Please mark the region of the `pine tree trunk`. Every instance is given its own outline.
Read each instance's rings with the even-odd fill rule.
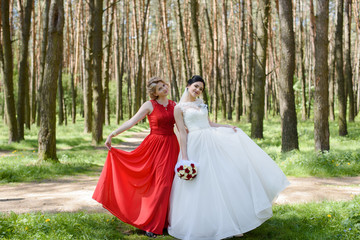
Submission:
[[[336,71],[337,83],[338,87],[337,87],[339,115],[338,119],[339,129],[339,135],[344,136],[348,134],[347,130],[346,113],[346,105],[345,86],[345,82],[343,68],[343,47],[342,43],[343,33],[343,0],[337,0],[336,14],[337,18],[335,38],[336,58]]]
[[[102,52],[102,42],[103,38],[102,31],[103,0],[92,0],[88,2],[93,2],[94,7],[91,12],[93,15],[94,22],[93,37],[93,43],[91,47],[93,55],[93,100],[94,104],[93,115],[92,140],[94,144],[100,144],[103,140],[103,134],[104,112],[104,102],[102,82],[102,61],[103,57]]]
[[[33,15],[32,26],[32,72],[30,92],[31,92],[30,99],[30,111],[31,111],[30,115],[31,120],[30,121],[31,124],[35,123],[36,113],[36,98],[37,92],[36,92],[37,72],[37,67],[38,69],[37,60],[37,55],[36,46],[37,40],[36,35],[37,37],[36,30],[36,20],[35,9],[33,6],[33,12],[32,17]],[[33,4],[35,4],[34,1]]]
[[[300,7],[300,27],[300,34],[299,32],[300,38],[300,55],[301,75],[301,88],[302,86],[301,92],[302,100],[301,104],[302,108],[302,119],[304,122],[307,118],[307,114],[306,97],[306,81],[305,66],[304,47],[305,49],[304,38],[305,40],[304,25],[303,27],[304,22],[303,15],[304,15],[303,11],[303,3],[301,0],[299,1]]]
[[[223,79],[225,83],[226,99],[226,113],[227,117],[225,117],[229,120],[232,120],[232,111],[231,100],[232,98],[230,86],[230,77],[229,56],[229,51],[227,21],[227,0],[222,0],[222,10],[223,10],[222,14],[223,18],[222,25],[223,43],[224,59],[224,70]]]
[[[252,92],[253,72],[254,61],[253,56],[253,45],[254,47],[253,38],[253,34],[254,36],[253,29],[252,8],[252,2],[251,0],[247,0],[248,21],[248,66],[248,70],[246,78],[246,88],[245,93],[246,91],[245,98],[245,104],[246,108],[245,108],[247,120],[248,124],[249,123],[251,122],[252,108],[251,110],[252,100]]]
[[[256,138],[263,139],[263,126],[264,112],[265,80],[266,76],[265,74],[266,68],[267,36],[268,20],[270,12],[270,0],[259,0],[259,10],[257,14],[257,34],[256,59],[254,71],[254,94],[252,102],[251,137]]]
[[[93,92],[92,88],[93,76],[93,56],[92,52],[93,38],[93,34],[94,18],[92,13],[93,5],[93,1],[90,1],[87,10],[88,15],[87,24],[89,26],[87,32],[87,39],[83,48],[83,55],[85,55],[85,76],[83,88],[84,102],[84,133],[88,133],[92,132],[92,123],[93,121],[92,116],[93,112],[92,101],[92,96]]]
[[[41,48],[40,57],[40,72],[38,88],[38,93],[40,93],[43,83],[44,79],[45,61],[47,52],[48,32],[49,15],[50,5],[51,0],[45,0],[45,7],[44,15],[41,20],[43,21],[42,36]],[[40,126],[40,119],[41,103],[40,94],[38,94],[37,95],[37,116],[38,114],[37,121],[37,126]]]
[[[344,71],[345,84],[346,94],[349,98],[349,122],[354,122],[355,115],[355,111],[354,107],[355,105],[354,98],[354,94],[352,80],[351,54],[351,0],[345,0],[345,7],[344,12],[345,10],[344,25],[344,35],[345,39],[344,41],[345,45],[345,49],[344,56],[345,56]]]
[[[109,87],[110,69],[110,65],[112,46],[112,40],[113,30],[114,18],[115,8],[116,2],[113,1],[111,8],[111,12],[110,17],[108,31],[108,40],[106,48],[107,50],[106,60],[105,67],[104,87],[105,103],[105,123],[106,125],[110,125],[110,112],[109,91]]]
[[[220,77],[218,59],[218,52],[219,54],[218,47],[219,49],[218,40],[218,34],[217,15],[217,4],[216,0],[213,0],[213,4],[214,24],[213,32],[214,46],[214,87],[215,85],[214,108],[213,110],[214,114],[214,121],[217,122],[218,116],[218,110],[220,98],[219,95],[219,89]]]
[[[3,59],[3,72],[4,90],[6,110],[6,115],[9,131],[9,141],[8,139],[9,144],[13,142],[17,142],[19,140],[18,135],[16,115],[15,103],[13,81],[13,57],[11,41],[11,35],[9,17],[9,2],[2,0],[1,3],[1,12],[3,43],[3,47],[2,51],[4,56]]]
[[[244,42],[245,26],[245,0],[241,1],[239,0],[239,5],[241,9],[241,12],[239,12],[239,16],[241,15],[241,17],[239,17],[239,24],[240,39],[238,49],[239,49],[237,67],[237,76],[236,81],[237,79],[236,90],[235,108],[236,114],[236,121],[240,121],[240,117],[242,113],[242,100],[243,102],[242,96],[242,92],[243,72],[243,57],[242,59],[244,46],[243,47]]]
[[[189,62],[187,54],[187,46],[186,41],[183,24],[183,20],[181,12],[181,7],[180,0],[177,0],[177,7],[178,23],[179,27],[182,50],[182,63],[183,67],[182,68],[184,72],[185,79],[187,79],[191,77],[190,75]]]
[[[192,29],[192,35],[194,39],[195,43],[195,68],[196,74],[194,75],[199,75],[203,77],[203,69],[201,55],[201,48],[199,30],[198,19],[199,9],[199,5],[198,0],[190,0],[191,17]],[[204,92],[203,90],[203,98],[205,103],[208,104],[207,90],[206,88]]]
[[[60,126],[63,125],[64,121],[64,93],[62,81],[62,63],[60,63],[59,73],[58,78],[58,102],[59,106],[58,113],[58,123]]]
[[[328,45],[329,1],[327,0],[317,0],[316,23],[315,52],[315,83],[314,106],[314,130],[315,150],[320,151],[330,151],[329,136],[330,136],[329,129],[329,123],[328,118],[329,114],[328,89]]]
[[[122,81],[124,73],[125,53],[125,3],[123,6],[123,11],[122,20],[120,26],[121,24],[121,38],[120,35],[119,30],[119,26],[116,26],[116,56],[117,62],[116,60],[117,65],[116,86],[117,86],[116,93],[116,100],[117,98],[116,105],[116,123],[119,124],[121,119],[122,121],[123,119],[123,97],[122,93],[123,87],[123,81]],[[120,55],[120,43],[121,45],[121,58]],[[116,23],[118,23],[117,20]]]
[[[281,37],[281,61],[279,83],[280,110],[282,133],[282,151],[285,152],[290,151],[295,149],[299,149],[297,127],[297,120],[295,106],[295,99],[293,85],[293,81],[295,69],[295,39],[293,27],[292,5],[292,1],[279,1],[279,17]]]
[[[41,104],[40,127],[38,138],[39,151],[38,149],[39,157],[39,161],[58,161],[56,154],[56,100],[57,82],[63,47],[63,37],[64,15],[63,0],[52,0],[50,6],[48,36],[47,52],[44,75],[43,85],[41,89]]]
[[[18,132],[18,136],[19,140],[23,140],[24,138],[25,110],[26,102],[26,95],[29,94],[28,58],[28,47],[29,43],[31,22],[32,4],[32,0],[27,0],[26,3],[25,9],[24,9],[20,0],[18,3],[20,12],[21,30],[21,43],[19,71],[18,86],[18,91],[17,112]]]

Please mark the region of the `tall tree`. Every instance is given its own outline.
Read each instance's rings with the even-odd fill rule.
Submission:
[[[337,88],[338,102],[339,114],[338,118],[339,130],[339,136],[343,136],[347,135],[346,108],[345,86],[345,82],[343,68],[343,45],[342,41],[343,35],[343,0],[337,0],[336,13],[337,23],[336,21],[335,43],[336,53],[335,58],[336,56],[336,66]]]
[[[328,92],[328,42],[329,4],[329,0],[317,0],[316,20],[315,53],[315,83],[314,106],[314,130],[315,150],[320,151],[326,151],[330,150],[329,137],[330,136],[329,129],[329,121],[328,119],[329,115]]]
[[[345,0],[344,13],[345,11],[344,22],[344,36],[345,50],[344,54],[345,58],[344,65],[344,73],[345,83],[346,95],[348,96],[349,100],[349,122],[353,122],[355,117],[355,111],[354,106],[355,108],[354,94],[352,80],[352,76],[351,55],[351,0]]]
[[[118,23],[115,18],[115,22],[117,25],[121,25],[121,37],[120,34],[120,27],[116,26],[115,25],[116,33],[116,62],[117,66],[116,79],[117,85],[116,83],[117,89],[116,100],[116,123],[119,124],[121,119],[122,121],[123,119],[123,114],[124,110],[123,105],[123,96],[122,92],[123,88],[123,80],[125,61],[125,4],[123,4],[122,19],[120,23]],[[120,48],[121,50],[121,58],[120,55]]]
[[[279,83],[280,110],[282,133],[282,151],[288,151],[299,148],[298,144],[297,121],[295,106],[295,99],[293,85],[293,80],[295,69],[295,39],[293,27],[292,0],[279,1],[279,17],[281,36],[281,61]]]
[[[9,16],[9,1],[1,1],[1,13],[3,42],[2,46],[3,58],[3,76],[5,97],[5,101],[7,116],[7,121],[9,129],[9,138],[8,143],[15,142],[19,141],[18,135],[16,115],[15,103],[13,81],[13,57],[10,25]]]
[[[93,143],[98,144],[103,141],[103,134],[104,112],[104,102],[102,82],[102,61],[103,57],[102,52],[102,43],[103,39],[102,28],[103,4],[103,0],[90,0],[90,6],[94,6],[91,12],[93,15],[94,22],[93,35],[93,43],[91,47],[93,55],[93,100],[94,104],[93,115],[92,139]]]
[[[106,55],[105,68],[104,87],[105,107],[105,123],[106,125],[110,125],[110,109],[109,90],[110,70],[110,65],[112,46],[112,42],[113,36],[112,38],[113,33],[114,17],[115,12],[116,0],[115,0],[111,3],[111,7],[110,5],[110,1],[108,1],[108,8],[111,8],[111,12],[109,18],[110,16],[108,27],[108,32],[106,49],[107,51]]]
[[[177,0],[177,7],[178,23],[180,34],[181,43],[182,49],[182,62],[184,74],[185,78],[190,78],[191,73],[189,65],[189,61],[187,53],[187,45],[184,30],[183,23],[183,19],[181,11],[181,7],[180,0]]]
[[[300,23],[299,21],[300,27],[300,34],[299,32],[300,38],[299,48],[300,50],[300,62],[301,68],[300,66],[301,72],[301,81],[302,91],[301,89],[302,101],[301,105],[302,107],[302,120],[306,120],[307,116],[306,97],[306,81],[305,64],[304,47],[305,49],[304,41],[305,37],[304,24],[304,19],[303,15],[304,15],[303,5],[304,5],[303,1],[299,1],[300,19]]]
[[[239,1],[238,3],[241,10],[240,12],[239,10],[239,32],[240,34],[238,46],[239,51],[238,56],[237,65],[236,90],[235,110],[236,114],[236,121],[240,121],[240,117],[242,113],[242,93],[243,71],[243,55],[244,49],[245,27],[245,0]]]
[[[220,78],[219,61],[218,59],[219,55],[219,50],[218,31],[217,12],[217,7],[216,0],[213,0],[213,9],[214,21],[213,26],[214,26],[213,30],[214,50],[214,59],[213,57],[214,65],[214,86],[215,90],[214,91],[215,95],[214,100],[214,111],[213,109],[214,115],[214,120],[216,123],[218,116],[218,110],[219,102],[220,100],[218,91],[219,89]]]
[[[26,6],[23,6],[22,1],[18,1],[19,10],[20,14],[21,30],[21,48],[19,69],[18,88],[17,114],[18,128],[18,134],[19,140],[25,139],[24,138],[25,111],[26,101],[26,95],[29,95],[29,84],[28,67],[29,69],[28,62],[28,48],[30,35],[31,19],[32,7],[33,5],[32,0],[26,0]]]
[[[38,141],[39,148],[38,152],[39,156],[39,161],[58,161],[56,154],[56,99],[57,83],[59,70],[63,48],[63,37],[64,15],[64,11],[63,0],[51,0],[50,10],[49,15],[48,34],[47,53],[45,65],[44,78],[43,85],[41,89],[41,103],[40,126]]]
[[[58,123],[59,125],[63,125],[64,121],[64,91],[62,81],[62,61],[61,61],[59,69],[58,78],[58,102],[59,106],[58,113]],[[62,60],[62,57],[61,58]]]
[[[247,68],[245,98],[245,104],[246,118],[248,123],[252,122],[251,121],[251,117],[252,113],[251,108],[252,96],[253,68],[254,64],[253,53],[253,48],[254,44],[253,41],[254,37],[253,26],[252,4],[252,0],[247,0],[247,12],[248,20],[247,18],[248,28],[248,54],[247,63],[248,61]]]
[[[195,48],[195,63],[196,75],[199,75],[203,77],[203,70],[201,54],[201,46],[200,41],[199,26],[198,22],[199,6],[198,0],[190,0],[191,17],[192,31],[192,35],[194,40]],[[206,104],[208,103],[208,99],[206,90],[203,93],[203,97]]]
[[[49,18],[50,4],[51,0],[45,0],[44,3],[44,7],[45,9],[44,14],[42,18],[43,25],[42,32],[42,37],[40,55],[40,72],[38,88],[38,93],[40,93],[43,83],[44,78],[45,64],[48,39],[48,28]],[[40,121],[41,101],[40,95],[41,94],[37,94],[37,110],[38,114],[37,123],[38,127],[40,125]]]
[[[226,116],[227,114],[227,119],[230,120],[232,119],[231,93],[230,84],[230,76],[229,55],[228,30],[227,25],[228,27],[227,14],[227,0],[223,0],[222,3],[222,13],[223,19],[222,24],[223,44],[224,65],[224,72],[223,76],[224,86],[226,90],[226,113],[223,115]]]
[[[92,13],[94,6],[94,1],[89,1],[87,7],[87,25],[89,26],[87,29],[87,38],[84,45],[83,50],[83,55],[85,55],[85,76],[83,85],[84,117],[84,132],[88,133],[92,132],[92,127],[93,121],[92,116],[93,112],[92,101],[93,94],[92,90],[93,74],[93,52],[92,54],[93,45],[94,17]]]
[[[268,20],[270,12],[270,0],[259,0],[259,9],[257,15],[257,31],[256,54],[256,58],[254,72],[254,94],[252,102],[251,137],[254,138],[263,138],[263,127],[264,111],[265,81],[266,75],[265,71],[266,67],[267,45],[267,38]]]

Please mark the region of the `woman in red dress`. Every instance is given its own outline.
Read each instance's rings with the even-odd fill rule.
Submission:
[[[176,103],[167,98],[169,91],[169,85],[159,78],[154,77],[149,80],[147,87],[148,92],[152,100],[145,102],[134,116],[109,135],[105,143],[109,150],[107,158],[93,196],[95,200],[102,204],[105,208],[122,221],[145,231],[147,236],[156,238],[156,234],[162,234],[163,229],[167,227],[167,220],[169,199],[174,173],[174,167],[176,163],[179,151],[179,147],[176,135],[173,130],[175,122],[173,114]],[[125,131],[130,128],[146,116],[148,117],[151,132],[135,150],[128,152],[119,149],[111,148],[111,139],[120,133]]]

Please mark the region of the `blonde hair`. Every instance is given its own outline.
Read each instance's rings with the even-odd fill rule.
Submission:
[[[156,93],[156,87],[159,82],[161,82],[167,85],[169,85],[169,84],[160,78],[158,77],[154,77],[150,78],[150,79],[147,84],[147,91],[151,99],[154,100],[158,98],[159,97],[155,95]]]

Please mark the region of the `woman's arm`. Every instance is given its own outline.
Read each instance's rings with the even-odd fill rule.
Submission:
[[[211,127],[224,127],[231,128],[235,131],[234,132],[238,131],[235,129],[237,128],[236,126],[228,125],[215,123],[211,121],[210,120],[209,118],[209,123]]]
[[[185,125],[183,118],[183,113],[180,107],[176,106],[174,110],[174,115],[176,123],[177,128],[178,128],[180,139],[180,147],[182,155],[182,159],[184,160],[188,160],[187,151],[187,133]]]
[[[145,118],[146,115],[151,113],[153,109],[152,103],[149,101],[148,101],[143,104],[135,115],[130,119],[124,123],[117,129],[110,134],[107,138],[106,142],[105,143],[106,146],[109,150],[111,147],[111,139],[121,133],[129,129],[133,126],[140,121]]]

